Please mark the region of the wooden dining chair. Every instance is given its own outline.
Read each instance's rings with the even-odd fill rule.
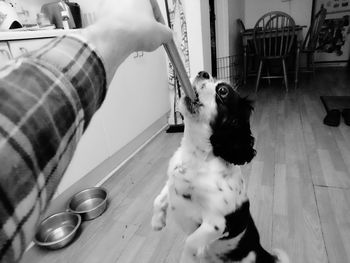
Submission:
[[[295,23],[292,17],[283,12],[277,11],[273,11],[262,16],[255,24],[253,35],[253,39],[255,47],[255,51],[259,60],[259,65],[256,83],[256,92],[257,92],[261,78],[283,78],[286,89],[288,92],[288,83],[286,59],[291,53],[293,44],[295,45]],[[262,76],[262,70],[264,65],[266,62],[280,60],[283,68],[283,76],[272,75]]]
[[[308,30],[300,51],[301,53],[305,53],[306,55],[306,72],[311,72],[315,75],[314,55],[317,49],[318,40],[321,30],[322,26],[324,23],[326,17],[327,11],[322,5],[321,8],[316,14],[312,20],[311,24]],[[310,64],[312,68],[310,71],[310,66]]]

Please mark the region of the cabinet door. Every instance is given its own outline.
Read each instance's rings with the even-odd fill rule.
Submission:
[[[0,67],[5,64],[6,64],[6,62],[12,58],[7,42],[0,42]]]
[[[38,49],[42,46],[51,41],[53,39],[51,38],[44,38],[40,39],[34,39],[22,40],[10,41],[9,44],[11,52],[14,58],[15,58],[28,52]]]

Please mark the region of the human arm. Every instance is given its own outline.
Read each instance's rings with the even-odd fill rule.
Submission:
[[[139,50],[150,51],[171,38],[171,33],[153,19],[148,11],[153,9],[148,0],[107,0],[104,5],[117,5],[133,20],[121,23],[118,18],[118,14],[111,14],[107,20],[103,16],[95,24],[82,30],[78,38],[66,36],[56,39],[41,49],[11,62],[0,71],[0,161],[2,165],[0,172],[0,262],[18,262],[32,238],[39,218],[47,206],[74,153],[79,140],[91,119],[103,101],[109,83],[118,67],[130,53]],[[129,5],[137,5],[142,2],[145,8],[141,10],[132,9]],[[104,25],[110,28],[101,30]],[[138,27],[142,24],[147,28]],[[146,36],[144,30],[148,30]]]
[[[54,40],[39,50],[9,63],[0,72],[0,161],[2,168],[0,172],[0,262],[17,262],[33,237],[37,221],[49,203],[72,157],[79,140],[95,112],[101,104],[106,94],[106,80],[103,65],[97,54],[84,42],[72,37],[65,36]]]

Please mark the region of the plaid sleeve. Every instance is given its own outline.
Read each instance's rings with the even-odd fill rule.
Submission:
[[[1,165],[0,174],[0,262],[18,262],[31,239],[32,240],[37,222],[52,196],[73,155],[79,140],[95,112],[100,106],[105,96],[106,90],[106,79],[105,72],[101,59],[92,48],[81,40],[71,36],[64,36],[55,39],[39,50],[12,62],[0,70],[0,161]]]

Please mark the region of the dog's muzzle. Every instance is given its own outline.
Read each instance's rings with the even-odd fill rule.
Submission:
[[[209,73],[208,73],[205,71],[201,71],[197,74],[197,78],[202,79],[210,79],[210,77]]]
[[[186,107],[189,112],[189,113],[194,114],[198,113],[198,110],[201,105],[202,107],[202,103],[200,102],[197,87],[201,81],[209,80],[212,78],[208,72],[204,71],[200,71],[194,79],[192,85],[193,88],[196,96],[196,98],[193,102],[190,98],[186,97],[185,96],[184,100]]]

